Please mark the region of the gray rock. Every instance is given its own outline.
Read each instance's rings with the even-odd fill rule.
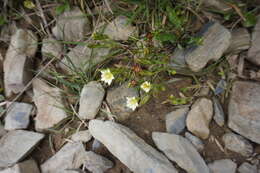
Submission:
[[[172,134],[157,132],[153,132],[152,135],[153,140],[156,146],[171,160],[175,162],[182,168],[188,172],[197,173],[209,173],[209,170],[206,164],[203,159],[191,143],[185,138],[181,136]]]
[[[82,70],[84,71],[90,67],[99,63],[102,62],[109,53],[110,49],[108,48],[90,48],[86,45],[87,43],[83,45],[80,44],[70,50],[68,54],[63,58],[59,65],[65,71],[69,73],[72,73],[73,71]]]
[[[66,11],[59,16],[58,16],[57,20],[56,25],[52,30],[53,33],[58,40],[71,41],[79,41],[85,38],[87,33],[90,32],[91,28],[90,27],[90,23],[86,15],[77,7],[73,7],[70,11]]]
[[[102,156],[95,153],[91,151],[87,152],[86,151],[85,158],[84,168],[85,168],[91,172],[94,173],[103,173],[108,169],[112,168],[114,164],[113,163],[113,162]]]
[[[68,143],[59,150],[56,154],[46,161],[41,165],[41,169],[42,173],[56,173],[59,171],[69,169],[78,169],[84,162],[85,149],[82,143],[80,142],[76,142],[72,143]]]
[[[128,84],[126,83],[122,85],[121,86],[110,89],[107,91],[107,95],[106,99],[113,113],[114,114],[116,115],[118,120],[121,121],[127,119],[133,111],[133,110],[127,107],[126,105],[127,99],[125,98],[130,97],[139,97],[139,94],[137,90],[133,88],[128,87]]]
[[[251,38],[249,32],[248,33],[247,29],[243,28],[237,28],[239,29],[235,29],[231,32],[232,36],[231,43],[227,51],[225,52],[230,53],[239,53],[241,51],[249,49]]]
[[[10,97],[13,93],[16,94],[22,91],[28,82],[31,80],[32,76],[32,61],[31,56],[32,58],[35,54],[37,49],[37,38],[31,31],[27,30],[18,29],[14,35],[12,36],[10,44],[8,49],[6,55],[4,62],[4,75],[5,93],[7,97]]]
[[[212,163],[208,164],[209,170],[210,168],[210,173],[236,173],[237,164],[231,160],[229,159],[223,159],[221,160],[217,160]]]
[[[197,137],[188,132],[185,132],[185,136],[194,146],[199,152],[202,152],[204,149],[204,143],[201,141],[203,140],[201,140]]]
[[[95,81],[92,81],[85,85],[84,85],[83,89],[82,89],[80,97],[79,112],[78,114],[79,118],[84,120],[87,119],[94,119],[97,114],[98,113],[100,108],[105,94],[105,90],[104,89],[100,83]]]
[[[44,135],[39,133],[32,132],[23,130],[14,130],[16,131],[11,131],[9,132],[0,139],[0,168],[12,166],[27,156],[34,148],[39,142],[40,140],[44,138]]]
[[[203,0],[199,2],[203,4],[202,5],[208,9],[211,9],[223,12],[224,13],[229,11],[232,10],[232,7],[228,5],[226,5],[228,4],[224,2],[226,1],[218,0]]]
[[[228,107],[228,126],[233,130],[238,133],[254,142],[260,144],[260,111],[259,107],[260,103],[260,84],[258,83],[242,81],[238,81],[233,84],[233,86]]]
[[[201,45],[191,47],[185,51],[185,58],[186,62],[191,70],[195,72],[199,71],[206,66],[209,61],[213,60],[215,61],[219,59],[228,48],[230,44],[231,40],[231,33],[223,26],[218,23],[213,23],[211,22],[206,25],[202,29],[200,34],[197,35],[202,36],[203,42]]]
[[[66,169],[68,170],[64,170],[57,172],[60,173],[86,173],[82,171],[83,170],[77,169]]]
[[[33,160],[28,160],[21,162],[14,165],[14,166],[0,171],[0,173],[40,173],[39,169],[36,162]]]
[[[91,146],[92,150],[95,150],[102,146],[102,144],[96,139],[95,138],[92,144],[92,148]]]
[[[51,37],[47,37],[49,38],[44,38],[42,41],[42,46],[41,53],[42,51],[42,56],[46,58],[52,58],[54,57],[58,59],[61,57],[63,48],[62,49],[62,44],[58,41],[55,39]]]
[[[243,163],[239,166],[238,171],[240,173],[257,173],[258,171],[257,170],[257,166],[256,165],[252,165],[246,162]]]
[[[170,58],[170,62],[172,67],[178,70],[185,69],[187,66],[185,62],[185,53],[184,49],[180,49],[178,48],[176,49],[175,49],[173,54]]]
[[[226,148],[231,151],[239,153],[244,156],[247,157],[251,156],[253,152],[253,147],[250,142],[243,137],[239,135],[237,135],[233,133],[227,133],[223,135],[222,139],[225,145],[225,149]]]
[[[35,126],[36,130],[43,131],[41,130],[46,130],[53,127],[57,124],[64,120],[67,116],[66,112],[62,109],[64,107],[61,96],[61,91],[57,88],[51,87],[46,84],[43,80],[36,78],[33,82],[34,102],[37,108],[37,115],[35,119]]]
[[[197,100],[196,100],[194,104],[192,106],[190,112],[189,112],[186,120],[186,124],[189,131],[190,131],[197,136],[203,139],[207,139],[209,135],[210,131],[209,130],[209,124],[212,118],[213,114],[213,106],[212,101],[206,98],[201,98]]]
[[[110,39],[117,40],[122,40],[126,41],[131,36],[137,36],[137,28],[128,23],[128,18],[124,16],[118,16],[111,22],[107,25],[104,31],[104,34],[108,36]]]
[[[219,95],[223,93],[226,89],[227,83],[224,79],[221,79],[217,84],[217,85],[214,92],[215,95]]]
[[[250,61],[256,64],[256,65],[260,65],[260,46],[259,48],[260,42],[260,16],[258,16],[258,20],[256,26],[255,24],[254,30],[252,35],[251,46],[248,52],[248,56],[246,58]]]
[[[5,127],[1,124],[3,123],[0,123],[0,138],[6,134],[8,132],[3,128]]]
[[[31,112],[33,107],[32,105],[26,103],[22,103],[14,102],[9,108],[8,106],[8,110],[5,119],[5,129],[8,130],[26,129],[28,127],[30,119]]]
[[[92,136],[89,131],[90,130],[82,130],[84,131],[79,131],[75,133],[71,136],[71,140],[75,141],[84,142],[88,142],[92,137]]]
[[[189,110],[189,108],[187,107],[183,108],[181,108],[167,114],[166,117],[166,128],[168,133],[172,133],[177,134],[181,133],[184,129],[186,125],[186,120],[187,114]]]
[[[211,95],[210,94],[210,88],[206,86],[204,86],[204,88],[203,86],[199,92],[198,96],[203,97]]]
[[[145,143],[145,141],[140,138],[132,131],[128,128],[114,122],[108,121],[95,120],[91,120],[89,124],[89,129],[94,138],[95,138],[105,145],[109,151],[128,167],[131,171],[141,173],[153,172],[160,173],[177,173],[177,171],[168,160],[166,157],[149,145]]]
[[[214,114],[213,118],[218,125],[222,127],[223,125],[224,127],[225,121],[225,115],[222,107],[219,101],[216,97],[213,98],[214,110]]]

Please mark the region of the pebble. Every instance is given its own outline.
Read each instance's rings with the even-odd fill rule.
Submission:
[[[92,136],[89,131],[90,130],[82,130],[84,131],[79,131],[75,133],[71,136],[71,140],[75,141],[76,142],[87,142],[91,140]]]
[[[59,59],[62,55],[63,48],[61,43],[57,40],[51,37],[47,37],[49,38],[44,38],[42,41],[42,45],[41,52],[43,57],[46,58],[51,58],[56,57],[54,58]]]
[[[205,146],[204,145],[203,141],[201,140],[197,137],[188,132],[185,132],[185,136],[194,146],[199,152],[202,152],[203,151]]]
[[[133,131],[126,127],[117,123],[111,121],[91,120],[89,123],[89,129],[92,136],[98,140],[116,157],[133,172],[146,173],[150,171],[155,173],[177,173],[177,171],[168,160],[165,156],[149,145],[142,139],[136,135]]]
[[[209,173],[209,170],[206,164],[203,159],[192,144],[185,138],[179,135],[157,132],[153,132],[152,134],[152,138],[156,146],[171,160],[175,162],[182,168],[188,172],[197,173]]]
[[[231,160],[229,159],[223,159],[221,160],[216,160],[212,163],[208,164],[209,170],[210,168],[210,173],[236,173],[237,164]]]
[[[240,173],[258,173],[257,168],[257,166],[256,165],[252,165],[246,162],[243,163],[239,166],[238,171]]]
[[[214,114],[213,118],[218,125],[222,127],[223,125],[224,127],[225,121],[225,116],[222,106],[219,101],[216,97],[213,98],[214,110]]]
[[[249,32],[248,33],[247,29],[243,28],[237,28],[239,29],[235,29],[231,32],[232,36],[231,42],[230,46],[226,52],[231,53],[238,53],[244,50],[245,50],[249,49],[251,38]]]

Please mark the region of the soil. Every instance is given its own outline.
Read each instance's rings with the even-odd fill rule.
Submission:
[[[132,130],[149,144],[154,147],[155,147],[151,137],[152,132],[158,131],[161,132],[166,132],[165,123],[165,115],[170,112],[177,108],[169,104],[161,104],[172,94],[177,96],[180,89],[191,85],[191,80],[185,80],[169,84],[166,86],[166,90],[158,95],[157,97],[152,99],[146,104],[133,113],[128,120],[120,123],[128,127]],[[204,140],[205,148],[201,154],[207,163],[220,159],[224,159],[228,158],[234,161],[239,164],[245,161],[245,158],[240,155],[226,150],[222,151],[216,142],[216,139],[223,148],[224,148],[221,138],[223,134],[229,131],[227,127],[219,127],[213,120],[210,125],[210,137],[206,140]],[[65,141],[65,134],[52,134],[52,139],[53,147],[54,151],[51,150],[49,138],[47,136],[41,143],[32,153],[32,157],[40,164],[49,158],[56,152],[61,148]],[[129,169],[115,157],[102,145],[94,151],[104,156],[114,162],[115,166],[111,169],[105,173],[132,173]],[[93,140],[87,144],[87,150],[90,150],[92,145]],[[186,173],[174,163],[172,164],[178,168],[180,173]],[[185,128],[183,135],[186,130]]]

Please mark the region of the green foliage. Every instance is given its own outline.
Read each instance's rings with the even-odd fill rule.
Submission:
[[[4,16],[2,15],[0,15],[0,26],[4,25],[6,22],[6,20]]]
[[[256,15],[251,12],[247,12],[245,15],[246,22],[245,20],[243,23],[243,25],[246,27],[251,27],[255,25],[257,21],[257,19]]]
[[[170,104],[177,105],[183,105],[188,104],[191,100],[191,98],[189,97],[181,97],[179,98],[172,95],[170,95],[168,99],[168,101]]]
[[[69,0],[63,0],[61,5],[57,6],[55,10],[56,14],[59,15],[65,11],[69,10],[70,9],[70,5],[68,1]]]

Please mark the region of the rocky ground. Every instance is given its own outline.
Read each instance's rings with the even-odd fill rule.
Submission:
[[[28,9],[22,19],[15,19],[1,26],[0,55],[2,75],[2,85],[0,137],[0,173],[81,173],[85,172],[102,173],[183,173],[260,173],[260,34],[260,18],[256,16],[256,24],[244,27],[240,22],[246,20],[237,5],[217,0],[203,1],[202,7],[225,12],[232,10],[241,18],[231,24],[224,21],[222,16],[210,11],[192,11],[199,24],[192,33],[200,38],[201,43],[182,47],[151,38],[153,47],[163,47],[159,49],[168,53],[169,60],[166,64],[156,61],[148,66],[152,67],[157,63],[161,63],[176,74],[158,73],[149,76],[149,67],[144,80],[136,77],[145,71],[145,67],[134,65],[128,60],[124,62],[125,55],[132,56],[137,63],[146,52],[132,52],[128,47],[129,40],[141,37],[138,23],[131,23],[126,15],[114,14],[113,3],[103,1],[84,12],[82,7],[74,5],[58,14],[50,23],[46,11],[52,11],[56,4],[43,4],[37,1],[28,1],[25,5]],[[116,69],[123,67],[134,72],[136,79],[132,80],[132,76],[126,77],[119,81],[120,75],[116,75]],[[160,76],[147,88],[137,87],[139,80],[144,84],[148,77]],[[163,83],[163,89],[152,94],[156,87],[155,82]],[[84,15],[98,12],[103,15],[96,18]],[[102,69],[112,69],[104,77]],[[259,7],[251,8],[255,13],[259,15]],[[115,50],[119,50],[118,44],[123,51],[114,56]],[[2,7],[4,11],[9,4],[6,0]],[[104,17],[106,13],[113,14],[108,20]],[[140,98],[135,102],[128,102],[130,98]],[[141,38],[138,43],[147,43]],[[101,30],[104,35],[97,35]],[[42,38],[42,31],[46,32]]]

